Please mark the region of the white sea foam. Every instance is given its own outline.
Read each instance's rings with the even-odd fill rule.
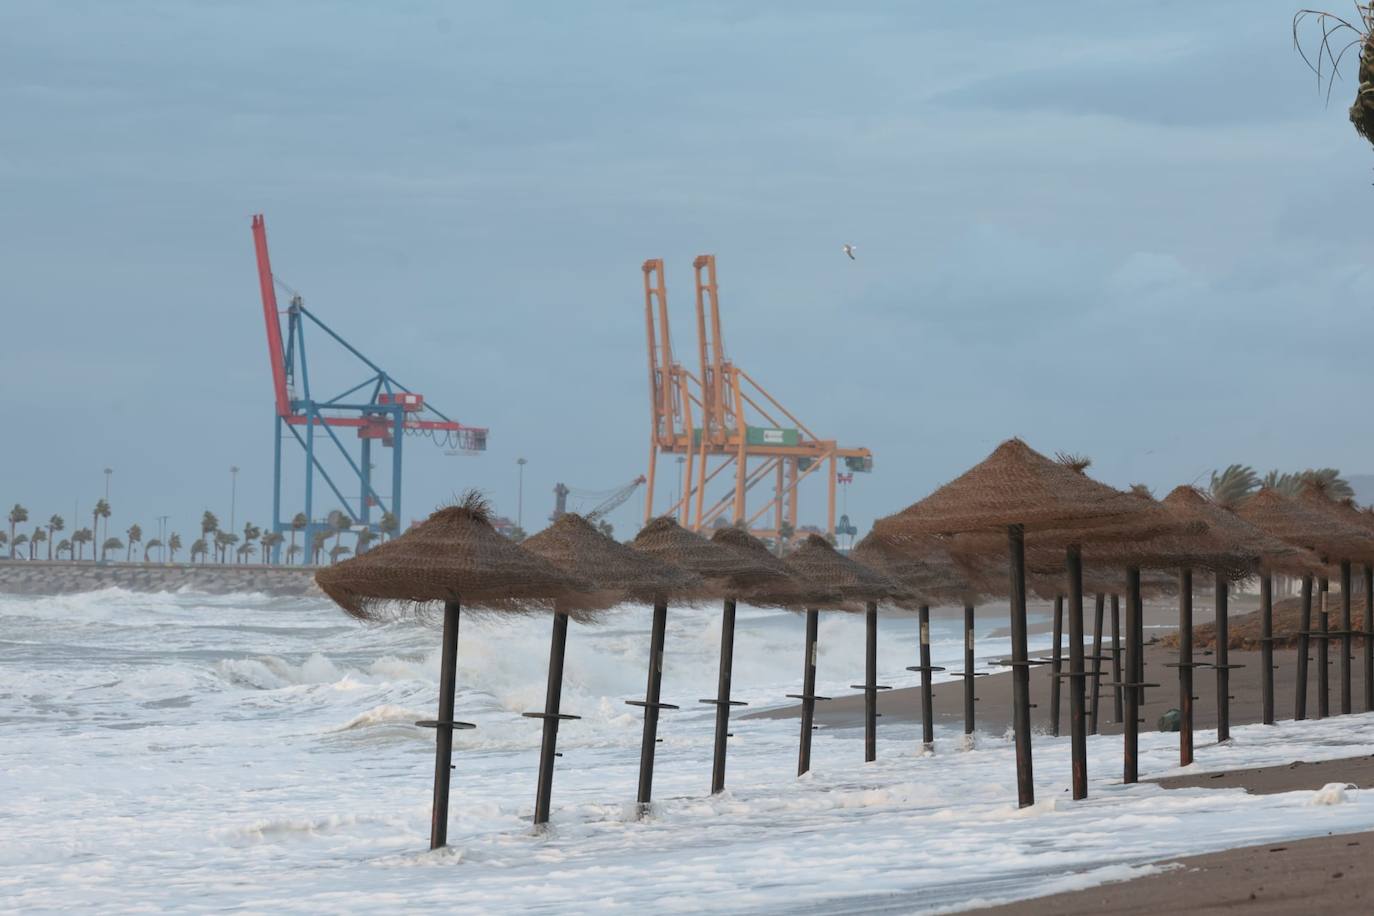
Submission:
[[[600,624],[570,626],[563,708],[583,718],[562,725],[551,829],[537,835],[530,828],[540,723],[517,714],[542,707],[550,621],[540,617],[463,619],[456,714],[479,728],[457,733],[449,850],[427,852],[433,733],[413,723],[435,715],[438,630],[406,622],[364,627],[316,600],[106,592],[52,598],[0,598],[0,910],[233,908],[291,911],[520,911],[721,909],[785,912],[801,908],[937,910],[1126,878],[1152,857],[1367,827],[1374,798],[1338,787],[1260,798],[1238,792],[1119,786],[1120,738],[1090,739],[1091,798],[1067,802],[1068,739],[1036,738],[1037,806],[1016,809],[1013,752],[1004,734],[965,742],[957,729],[937,727],[937,755],[920,756],[918,727],[883,720],[878,761],[866,765],[853,731],[818,730],[810,775],[795,779],[796,721],[739,720],[733,726],[726,793],[708,797],[712,709],[694,701],[714,694],[719,608],[670,610],[663,698],[683,707],[662,717],[653,816],[640,819],[634,804],[642,716],[623,701],[643,694],[648,647],[647,608],[625,607]],[[1241,740],[1222,748],[1198,733],[1199,770],[1374,753],[1374,715],[1234,729]],[[801,619],[794,614],[741,607],[736,642],[735,694],[757,707],[784,702],[801,677]],[[839,696],[863,671],[862,615],[824,615],[820,633],[820,691]],[[886,683],[914,683],[915,625],[909,617],[882,617],[879,670]],[[1141,770],[1161,776],[1173,771],[1177,737],[1149,733],[1142,739]],[[962,664],[958,621],[938,616],[933,625],[935,664]],[[981,657],[1005,655],[1007,640],[986,637],[1001,619],[979,621]]]

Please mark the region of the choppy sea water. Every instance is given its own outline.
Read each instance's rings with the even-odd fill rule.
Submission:
[[[634,811],[641,715],[622,701],[644,693],[648,609],[626,607],[599,625],[570,627],[563,709],[584,717],[561,728],[551,831],[530,829],[540,724],[518,713],[542,708],[550,622],[541,617],[463,619],[457,714],[480,728],[457,734],[449,849],[427,851],[434,734],[412,724],[435,714],[438,631],[412,622],[365,627],[318,600],[107,592],[49,598],[0,596],[0,908],[30,911],[156,908],[269,910],[535,912],[681,910],[784,912],[923,911],[1033,895],[1128,876],[1154,856],[1369,827],[1374,798],[1347,792],[1341,804],[1316,804],[1314,792],[1252,798],[1241,792],[1119,786],[1120,738],[1090,739],[1091,799],[1069,803],[1068,739],[1036,738],[1037,806],[1017,811],[1012,750],[1004,735],[981,735],[970,750],[952,728],[937,728],[937,754],[918,755],[914,725],[882,724],[878,762],[865,765],[856,730],[817,732],[811,775],[795,778],[796,721],[747,720],[734,723],[727,794],[708,798],[712,708],[695,702],[714,693],[718,608],[672,609],[662,691],[683,709],[662,716],[653,815],[641,820]],[[1200,732],[1200,769],[1374,753],[1374,715],[1236,730],[1232,747],[1209,746]],[[802,623],[796,615],[742,607],[736,641],[735,695],[758,707],[780,703],[800,686]],[[818,690],[838,696],[863,677],[862,618],[825,614],[820,633]],[[880,679],[898,685],[913,683],[915,627],[909,619],[883,618]],[[1142,771],[1176,773],[1173,737],[1152,733],[1142,738]],[[935,620],[934,663],[958,667],[962,649],[956,622]],[[1005,655],[1005,641],[985,637],[979,655]],[[1004,622],[990,615],[979,623],[980,636]]]

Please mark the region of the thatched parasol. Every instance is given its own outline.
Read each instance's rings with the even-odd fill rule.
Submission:
[[[876,531],[889,534],[934,534],[1007,530],[1010,574],[1014,723],[1017,751],[1019,803],[1025,806],[1034,802],[1031,750],[1028,656],[1026,648],[1026,607],[1025,547],[1027,533],[1038,533],[1046,546],[1066,545],[1070,625],[1073,797],[1086,797],[1086,731],[1083,718],[1085,672],[1082,662],[1082,544],[1109,539],[1130,539],[1175,529],[1176,524],[1159,509],[1087,477],[1080,469],[1045,457],[1016,438],[1001,444],[988,458],[916,504],[875,524]],[[1129,645],[1130,709],[1126,717],[1126,782],[1136,781],[1137,715],[1135,709],[1141,666],[1139,646],[1139,569],[1131,568],[1127,573],[1129,629],[1134,635]]]
[[[716,706],[711,793],[716,794],[724,790],[730,714],[731,707],[748,704],[731,698],[734,640],[737,598],[755,604],[788,606],[797,603],[804,595],[803,588],[780,558],[774,555],[765,544],[741,528],[732,526],[717,530],[711,537],[711,545],[733,552],[748,565],[731,573],[728,579],[739,591],[723,600],[717,696],[713,699],[703,699],[699,701]]]
[[[701,536],[685,530],[669,517],[663,516],[651,520],[629,545],[634,549],[648,556],[693,572],[703,580],[704,587],[697,591],[697,597],[730,598],[753,581],[757,566],[736,552],[711,543]],[[628,705],[642,706],[645,711],[637,800],[641,810],[646,810],[651,801],[658,718],[661,710],[679,708],[660,701],[663,648],[666,634],[667,600],[662,597],[654,601],[648,680],[644,701],[627,701]]]
[[[973,671],[975,601],[979,592],[939,538],[930,537],[890,539],[871,532],[851,550],[850,556],[887,576],[899,585],[904,593],[894,597],[894,603],[902,607],[916,607],[920,616],[922,660],[918,670],[922,672],[923,741],[928,744],[933,738],[933,702],[929,682],[932,669],[929,660],[929,609],[931,605],[958,603],[964,607],[965,670],[954,674],[964,679],[965,709],[965,735],[972,735],[974,728],[974,679],[987,673]],[[888,687],[876,683],[877,603],[871,600],[867,606],[866,683],[860,686],[865,692],[865,761],[876,759],[876,693]]]
[[[810,534],[785,560],[787,566],[811,594],[806,603],[803,686],[802,693],[789,696],[802,701],[798,764],[798,776],[809,771],[812,729],[816,701],[828,699],[815,694],[818,621],[818,609],[849,609],[858,605],[906,595],[906,589],[887,577],[837,552],[831,544],[817,534]]]
[[[461,602],[465,607],[495,610],[520,610],[546,606],[554,599],[569,598],[587,591],[590,585],[579,577],[560,571],[543,559],[527,552],[491,527],[488,506],[480,494],[467,493],[458,505],[441,508],[400,536],[342,562],[318,569],[315,578],[321,589],[345,611],[358,619],[377,621],[434,602]]]
[[[318,570],[316,580],[324,592],[352,616],[374,621],[398,610],[413,609],[430,602],[444,602],[439,708],[438,719],[417,724],[436,728],[436,755],[431,836],[431,849],[446,845],[453,730],[474,726],[453,720],[460,604],[496,610],[517,610],[557,599],[567,599],[590,588],[583,579],[564,573],[497,533],[491,525],[487,505],[479,493],[469,492],[458,505],[440,509],[398,538],[338,564]]]
[[[603,606],[610,606],[625,600],[654,602],[667,596],[687,594],[702,587],[703,581],[694,574],[627,547],[602,533],[576,513],[565,513],[546,529],[523,542],[523,549],[543,558],[559,569],[582,576],[590,582]],[[534,824],[539,825],[548,821],[559,721],[576,717],[561,713],[561,684],[569,615],[557,607],[553,624],[545,710],[541,713],[525,713],[525,717],[542,719],[543,725]]]
[[[1248,557],[1250,566],[1261,575],[1261,616],[1272,629],[1272,573],[1276,571],[1303,574],[1321,567],[1320,560],[1315,554],[1273,536],[1212,501],[1194,487],[1180,485],[1165,498],[1164,503],[1178,512],[1187,514],[1206,522],[1214,533],[1234,545]],[[1218,719],[1218,740],[1225,740],[1229,733],[1229,646],[1219,646],[1216,656]],[[1265,641],[1261,654],[1261,668],[1263,721],[1273,723],[1273,679],[1272,644]],[[1218,606],[1214,624],[1224,641],[1229,625],[1226,602],[1228,584],[1219,577],[1213,594]],[[1185,635],[1180,626],[1180,661],[1191,661],[1191,625]],[[1191,684],[1181,685],[1181,691],[1188,696],[1188,713],[1191,714]],[[1184,679],[1185,670],[1180,667],[1180,679]],[[1192,762],[1190,753],[1182,765]]]
[[[1366,565],[1374,561],[1374,534],[1357,510],[1334,499],[1325,481],[1314,479],[1307,482],[1298,495],[1298,503],[1344,526],[1359,532],[1363,537],[1361,541],[1351,543],[1344,552],[1337,554],[1341,587],[1341,626],[1333,633],[1329,631],[1327,609],[1328,580],[1324,575],[1320,581],[1320,626],[1321,640],[1318,645],[1319,683],[1319,706],[1322,716],[1327,714],[1329,703],[1327,656],[1330,636],[1339,636],[1341,643],[1339,671],[1341,715],[1352,712],[1351,653],[1352,646],[1351,617],[1352,561],[1358,561]]]
[[[1365,530],[1326,512],[1306,501],[1284,495],[1273,488],[1264,488],[1249,498],[1237,511],[1238,516],[1272,535],[1290,543],[1314,551],[1324,560],[1347,559],[1364,555],[1369,540]],[[1309,573],[1302,577],[1303,616],[1297,656],[1297,678],[1295,688],[1295,719],[1306,719],[1309,640],[1311,636],[1311,603],[1313,575]],[[1324,715],[1327,679],[1324,658],[1318,657],[1321,675],[1319,682],[1319,711]],[[1318,645],[1319,657],[1325,654],[1326,641],[1321,639]]]
[[[1364,704],[1366,712],[1374,712],[1374,615],[1365,614],[1363,618],[1362,638],[1364,681]],[[1351,498],[1335,501],[1345,522],[1361,528],[1374,536],[1374,508],[1358,509]],[[1366,596],[1374,593],[1374,562],[1367,559],[1362,563],[1363,581],[1363,591]],[[1342,571],[1342,595],[1347,596],[1351,594],[1350,572],[1347,565]],[[1350,631],[1353,627],[1344,621],[1350,612],[1348,597],[1342,597],[1343,630]],[[1350,656],[1349,647],[1342,640],[1346,656]]]

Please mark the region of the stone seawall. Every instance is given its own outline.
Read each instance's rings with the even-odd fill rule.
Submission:
[[[321,595],[313,579],[315,568],[256,565],[110,563],[0,560],[0,594],[55,595],[119,588],[139,592],[171,592],[183,589],[213,594],[251,592],[282,596]]]

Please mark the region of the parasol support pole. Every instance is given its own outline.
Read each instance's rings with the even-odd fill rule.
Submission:
[[[1139,707],[1140,691],[1134,685],[1140,677],[1140,665],[1141,645],[1138,635],[1140,610],[1140,571],[1138,567],[1128,567],[1127,574],[1126,614],[1125,628],[1128,634],[1126,668],[1131,683],[1125,687],[1123,768],[1123,782],[1128,784],[1138,782]]]
[[[975,664],[975,607],[967,603],[964,608],[964,671],[963,675],[964,685],[964,733],[971,736],[975,728],[975,685],[976,679],[974,670]]]
[[[877,680],[877,601],[869,601],[866,606],[865,661],[865,682],[863,686],[865,695],[865,762],[873,762],[876,758],[876,732],[877,704],[876,697],[879,687]]]
[[[1298,635],[1297,668],[1295,687],[1295,720],[1306,720],[1309,659],[1308,655],[1310,644],[1313,578],[1311,574],[1304,574],[1302,581],[1300,620]]]
[[[1317,719],[1324,719],[1330,715],[1329,667],[1328,610],[1329,579],[1323,576],[1319,580],[1318,628],[1317,643]]]
[[[1123,706],[1123,689],[1120,685],[1124,682],[1121,669],[1122,655],[1122,649],[1120,639],[1120,596],[1114,592],[1111,596],[1111,642],[1113,690],[1113,704],[1114,722],[1118,724],[1122,723],[1124,719]]]
[[[430,848],[437,849],[447,845],[447,834],[450,782],[452,764],[453,724],[456,685],[456,661],[459,631],[460,605],[457,601],[445,602],[441,661],[438,718],[435,724],[436,734],[436,751]]]
[[[924,750],[932,750],[934,738],[933,729],[933,713],[932,672],[946,669],[931,665],[931,652],[929,626],[929,606],[922,604],[919,612],[920,666],[909,666],[906,670],[919,672],[921,676],[922,718],[922,740]]]
[[[1352,563],[1348,560],[1343,560],[1340,565],[1341,589],[1341,615],[1340,638],[1341,652],[1339,668],[1340,680],[1340,710],[1342,715],[1350,714],[1352,710],[1352,674],[1351,670],[1352,648],[1351,617]]]
[[[1075,801],[1088,796],[1088,773],[1087,768],[1085,706],[1084,626],[1081,547],[1073,544],[1066,551],[1066,564],[1069,582],[1068,610],[1069,640],[1069,699],[1072,767],[1072,796]]]
[[[1027,617],[1025,587],[1025,546],[1023,525],[1016,524],[1008,527],[1010,582],[1010,619],[1012,662],[1013,706],[1013,722],[1017,770],[1018,803],[1021,808],[1034,804],[1033,768],[1029,687],[1029,663],[1027,641]]]
[[[732,705],[737,705],[731,698],[731,689],[736,610],[736,601],[732,597],[723,602],[717,698],[714,702],[716,710],[711,794],[717,794],[724,790],[730,710]]]
[[[525,717],[542,719],[542,732],[534,822],[536,826],[547,823],[549,818],[553,777],[558,729],[560,720],[574,717],[561,715],[561,692],[568,625],[568,614],[556,610],[553,620],[547,681],[545,710],[543,714],[524,713]]]
[[[1102,653],[1103,630],[1105,607],[1105,593],[1097,592],[1095,598],[1095,609],[1092,650],[1093,661],[1092,680],[1092,691],[1090,703],[1090,734],[1099,734],[1100,692],[1103,660]]]
[[[1179,737],[1180,766],[1188,766],[1194,761],[1194,715],[1193,692],[1194,687],[1193,640],[1193,578],[1191,568],[1183,567],[1179,573],[1179,648],[1178,663],[1180,724]]]
[[[1052,735],[1056,737],[1060,736],[1061,691],[1062,652],[1063,638],[1064,597],[1062,594],[1055,597],[1053,618],[1052,673],[1050,682],[1051,728]]]
[[[644,721],[642,738],[637,800],[641,813],[645,812],[651,803],[653,774],[659,714],[663,707],[660,698],[667,611],[666,602],[659,601],[654,604],[651,638],[650,659],[644,706]]]
[[[1262,718],[1263,724],[1273,725],[1275,721],[1274,705],[1273,646],[1273,576],[1266,571],[1260,575],[1261,627],[1261,670]]]
[[[804,775],[810,768],[810,757],[816,697],[815,689],[818,625],[818,610],[809,608],[806,611],[803,693],[797,696],[802,702],[798,764],[798,776]]]
[[[1364,708],[1366,712],[1374,712],[1374,564],[1363,564],[1364,597],[1363,634]]]

